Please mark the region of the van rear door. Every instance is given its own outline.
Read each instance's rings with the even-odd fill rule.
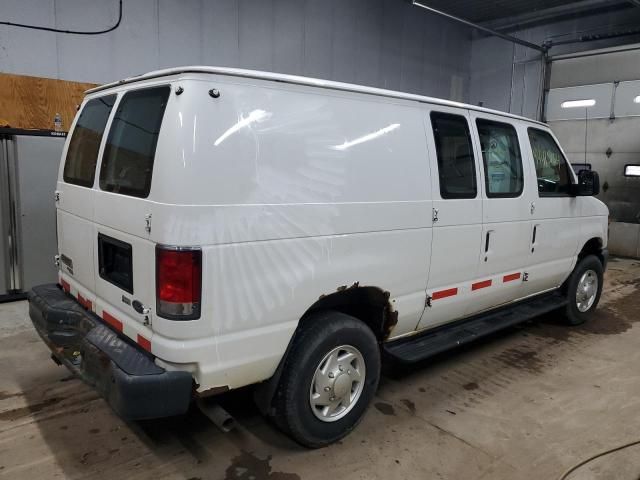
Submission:
[[[152,203],[147,198],[150,192],[155,154],[170,89],[168,84],[127,91],[120,97],[106,139],[98,176],[98,187],[95,193],[95,234],[93,239],[97,304],[107,322],[111,321],[118,329],[124,315],[142,323],[151,323],[151,311],[155,305],[155,245],[149,238],[151,229]]]
[[[57,197],[57,214],[58,250],[62,275],[61,283],[68,292],[73,284],[74,294],[87,306],[95,292],[94,246],[95,248],[93,219],[94,213],[94,187],[96,166],[104,133],[111,113],[116,101],[116,94],[111,94],[87,100],[75,122],[70,139],[67,143],[64,159],[59,176],[56,193]]]

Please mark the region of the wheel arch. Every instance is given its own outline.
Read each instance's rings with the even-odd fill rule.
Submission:
[[[598,237],[592,237],[584,243],[578,254],[578,262],[583,258],[588,255],[592,254],[598,257],[604,267],[606,266],[607,260],[607,256],[606,249],[603,248],[604,243],[602,238]]]
[[[259,409],[263,414],[271,415],[273,400],[290,350],[296,336],[307,323],[315,320],[313,314],[321,311],[332,310],[346,314],[358,319],[370,328],[380,344],[387,338],[397,323],[398,313],[393,307],[393,303],[390,299],[390,292],[376,286],[361,286],[357,282],[350,286],[340,286],[333,292],[321,295],[303,314],[282,358],[272,377],[257,385],[254,394],[254,399]]]

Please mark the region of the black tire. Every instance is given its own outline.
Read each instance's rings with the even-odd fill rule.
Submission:
[[[603,267],[599,258],[594,255],[588,255],[579,261],[566,283],[566,294],[568,303],[565,309],[565,323],[573,326],[582,324],[591,317],[598,304],[601,295],[603,284]],[[598,282],[595,299],[590,307],[584,311],[580,311],[576,301],[580,279],[589,270],[594,271]]]
[[[380,352],[377,340],[370,328],[354,317],[336,311],[322,311],[304,320],[304,324],[296,336],[286,360],[274,404],[275,408],[275,421],[279,428],[305,447],[317,448],[330,444],[342,438],[355,428],[363,416],[377,389],[380,375]],[[329,422],[318,419],[312,410],[310,399],[311,384],[318,366],[329,352],[343,345],[355,347],[361,354],[366,369],[361,393],[349,411],[342,418]]]

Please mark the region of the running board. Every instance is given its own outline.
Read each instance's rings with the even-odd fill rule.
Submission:
[[[508,327],[513,326],[567,305],[567,300],[559,291],[540,295],[527,300],[506,306],[446,325],[409,337],[401,339],[384,344],[383,349],[386,354],[394,359],[404,363],[416,362],[470,342]]]

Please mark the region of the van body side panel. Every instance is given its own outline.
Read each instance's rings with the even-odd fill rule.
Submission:
[[[203,246],[203,299],[201,319],[182,323],[154,317],[154,353],[167,362],[198,362],[197,380],[203,389],[222,384],[236,387],[268,378],[276,368],[301,317],[319,298],[355,284],[376,287],[389,292],[391,305],[400,315],[391,337],[413,332],[424,307],[424,296],[429,268],[431,240],[431,210],[429,168],[420,107],[411,102],[246,79],[211,76],[180,80],[185,91],[168,106],[164,124],[175,131],[175,148],[158,149],[151,195],[153,202],[153,225],[149,240],[159,244]],[[212,88],[220,90],[220,98],[211,98],[207,92]],[[215,347],[219,357],[214,360],[210,353]]]
[[[209,247],[205,252],[209,269],[203,283],[210,286],[209,294],[215,301],[208,307],[207,316],[213,322],[220,363],[210,367],[210,379],[202,378],[202,382],[235,386],[260,380],[260,375],[270,376],[277,366],[296,327],[301,314],[322,295],[334,293],[338,287],[352,285],[357,282],[362,286],[384,285],[392,293],[391,306],[399,312],[415,312],[411,316],[407,313],[399,317],[399,323],[392,333],[396,335],[398,328],[407,328],[415,326],[416,311],[420,312],[424,304],[423,291],[416,291],[416,285],[424,284],[424,269],[417,265],[416,259],[425,260],[416,253],[424,251],[424,245],[429,239],[425,228],[403,231],[394,231],[235,244]],[[414,251],[417,255],[406,255]]]

